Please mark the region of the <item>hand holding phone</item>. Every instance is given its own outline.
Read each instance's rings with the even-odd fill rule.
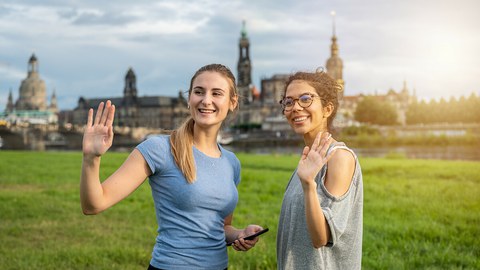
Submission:
[[[269,231],[269,229],[268,228],[264,228],[264,229],[257,232],[251,235],[244,237],[243,238],[243,239],[248,240],[252,240],[256,237],[261,235]],[[227,246],[231,246],[232,245],[234,241],[233,242],[229,242],[228,241]]]

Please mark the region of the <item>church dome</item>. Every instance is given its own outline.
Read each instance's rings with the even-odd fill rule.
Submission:
[[[29,61],[29,65],[27,78],[21,81],[21,85],[19,89],[19,98],[16,105],[17,110],[47,110],[46,97],[46,87],[45,83],[39,76],[37,69],[37,59],[33,53]]]

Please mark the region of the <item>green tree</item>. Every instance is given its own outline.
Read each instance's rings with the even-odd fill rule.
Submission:
[[[397,112],[393,105],[388,102],[379,100],[379,99],[373,96],[365,96],[358,104],[354,116],[356,121],[363,123],[382,125],[393,125],[397,124]]]

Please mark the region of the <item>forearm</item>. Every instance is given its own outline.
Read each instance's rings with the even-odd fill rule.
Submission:
[[[316,190],[316,185],[313,181],[313,183],[310,187],[304,187],[304,195],[305,211],[307,226],[313,246],[317,248],[324,246],[328,243],[330,232],[328,225],[322,210],[320,204]]]
[[[103,196],[103,189],[99,178],[100,162],[101,157],[89,157],[83,156],[80,189],[80,193],[82,209],[85,214],[96,214],[101,212],[101,208]]]
[[[226,240],[228,242],[232,242],[237,239],[239,235],[243,230],[238,229],[234,227],[230,224],[226,224],[224,227]]]

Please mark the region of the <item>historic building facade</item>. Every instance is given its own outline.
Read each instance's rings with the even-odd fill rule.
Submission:
[[[180,91],[177,97],[161,96],[139,96],[136,84],[136,76],[132,68],[129,68],[125,76],[125,85],[122,97],[108,97],[87,99],[83,97],[79,98],[77,107],[73,110],[72,123],[77,126],[83,126],[86,122],[89,108],[96,108],[101,101],[111,100],[116,107],[116,112],[114,125],[117,127],[124,127],[135,128],[140,127],[163,130],[171,130],[180,125],[189,114],[187,106],[187,101],[182,92]]]
[[[47,104],[47,90],[44,80],[40,78],[38,59],[33,53],[28,62],[27,76],[21,83],[19,90],[19,96],[15,103],[10,89],[5,110],[1,117],[12,123],[25,124],[56,124],[58,120],[57,113],[58,113],[57,100],[54,90],[50,100],[50,104]]]

